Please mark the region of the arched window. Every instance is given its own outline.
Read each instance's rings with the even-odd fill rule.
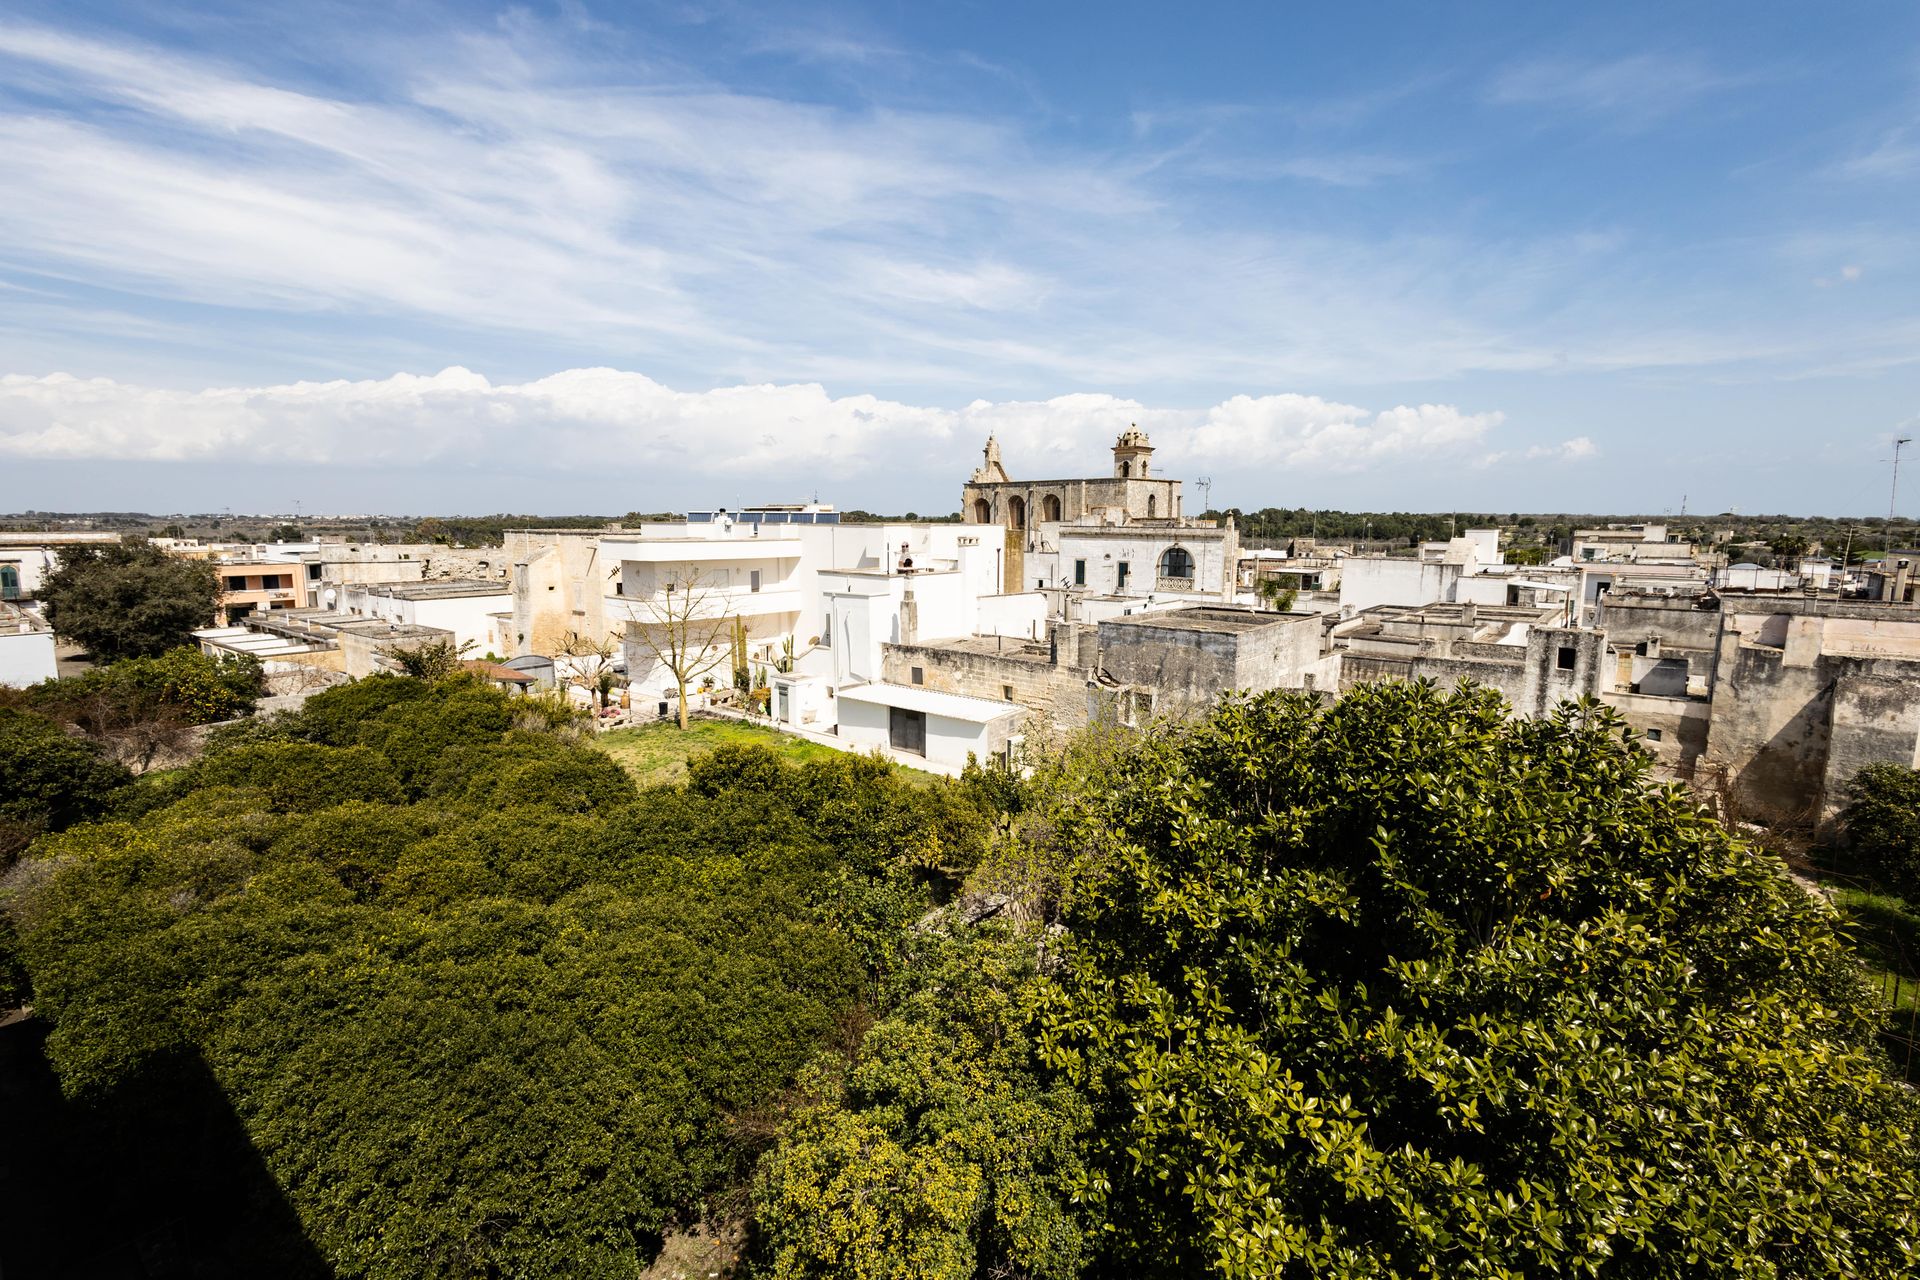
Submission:
[[[987,499],[981,498],[974,502],[974,522],[981,524],[992,523],[992,510],[991,505]]]
[[[1061,520],[1061,503],[1058,495],[1048,494],[1042,499],[1042,520],[1048,522],[1057,522]]]
[[[1193,577],[1193,561],[1191,556],[1184,548],[1174,547],[1167,550],[1163,555],[1160,562],[1160,576],[1164,578],[1176,578],[1189,579]]]
[[[1010,529],[1021,530],[1026,527],[1026,505],[1025,500],[1017,496],[1009,499],[1007,510],[1008,516],[1007,524]]]
[[[1155,518],[1157,514],[1157,496],[1149,494],[1147,502],[1147,514],[1148,518]]]
[[[1121,460],[1119,469],[1121,479],[1130,477],[1131,465],[1129,460]]]

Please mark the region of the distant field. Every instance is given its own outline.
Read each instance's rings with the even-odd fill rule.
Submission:
[[[672,720],[613,731],[597,736],[593,744],[609,754],[643,786],[677,784],[685,780],[689,758],[726,745],[759,745],[775,751],[783,761],[796,764],[837,754],[834,749],[770,729],[734,720],[694,720],[683,733]],[[931,779],[933,775],[902,767],[902,773],[913,780]]]

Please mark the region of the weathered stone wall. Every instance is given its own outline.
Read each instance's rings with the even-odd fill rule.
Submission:
[[[1211,707],[1223,692],[1305,687],[1320,658],[1321,620],[1314,614],[1244,614],[1261,623],[1244,629],[1213,630],[1180,624],[1181,613],[1171,613],[1158,623],[1153,615],[1103,622],[1099,628],[1101,664],[1108,677],[1121,684],[1153,688],[1158,693],[1158,711],[1175,716],[1198,714]]]
[[[1668,778],[1686,780],[1694,776],[1695,764],[1706,751],[1712,708],[1707,699],[1643,694],[1610,690],[1602,695],[1603,701],[1619,710],[1630,726],[1643,735],[1651,731],[1660,733],[1660,741],[1643,738],[1642,745],[1655,757],[1659,773]]]
[[[1674,598],[1618,596],[1608,593],[1601,596],[1596,624],[1616,646],[1630,647],[1651,637],[1659,638],[1664,648],[1678,648],[1710,652],[1717,648],[1722,616],[1721,611],[1694,609],[1691,597]]]
[[[1611,686],[1611,669],[1606,650],[1606,638],[1601,632],[1586,629],[1534,627],[1528,634],[1522,690],[1514,701],[1517,714],[1536,718],[1545,716],[1561,702],[1599,696],[1602,690]],[[1562,666],[1562,656],[1571,650],[1572,666]]]
[[[1091,673],[1087,668],[1075,665],[1072,655],[1063,654],[1059,664],[1046,660],[1052,649],[1008,639],[1001,654],[934,644],[925,645],[887,644],[882,647],[882,679],[889,684],[912,685],[913,668],[920,667],[923,687],[937,691],[1002,701],[1011,687],[1013,702],[1039,715],[1056,731],[1070,731],[1089,724],[1095,702],[1089,696]]]
[[[1875,763],[1896,763],[1910,768],[1920,764],[1920,663],[1874,663],[1871,671],[1848,672],[1837,677],[1832,698],[1828,753],[1823,774],[1818,823],[1823,826],[1835,819],[1845,803],[1846,785],[1860,769]],[[1850,662],[1848,668],[1869,665]],[[1895,672],[1895,666],[1908,668],[1905,672]]]

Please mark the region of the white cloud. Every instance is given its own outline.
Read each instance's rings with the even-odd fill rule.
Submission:
[[[1541,60],[1510,67],[1495,79],[1488,93],[1489,100],[1500,105],[1567,108],[1601,116],[1620,126],[1641,127],[1670,114],[1708,94],[1747,82],[1742,78],[1721,73],[1690,57],[1648,53],[1601,61]]]
[[[1601,450],[1588,436],[1577,436],[1554,445],[1533,445],[1523,451],[1501,450],[1483,454],[1471,464],[1477,469],[1485,469],[1517,459],[1533,462],[1549,461],[1566,462],[1582,462],[1598,456]]]
[[[1566,440],[1555,446],[1532,446],[1526,452],[1525,457],[1531,460],[1548,459],[1563,461],[1581,461],[1597,456],[1599,449],[1589,437],[1581,436]]]
[[[1920,173],[1920,131],[1903,127],[1892,130],[1885,134],[1876,146],[1845,161],[1840,170],[1848,176],[1867,179],[1892,179]]]
[[[1307,395],[1238,396],[1203,410],[1162,407],[1104,394],[1072,394],[1041,401],[977,401],[958,410],[919,406],[867,395],[832,396],[819,384],[729,386],[702,392],[679,392],[639,373],[603,368],[570,370],[518,385],[496,385],[469,369],[451,368],[434,375],[178,391],[65,375],[0,377],[0,458],[401,466],[455,464],[478,459],[548,470],[695,470],[781,478],[803,463],[848,475],[925,462],[929,451],[961,460],[993,433],[1021,475],[1074,474],[1098,462],[1113,437],[1133,423],[1149,431],[1168,466],[1344,474],[1407,461],[1462,459],[1482,447],[1503,416],[1428,403],[1376,412]]]
[[[1195,387],[1404,384],[1480,371],[1559,371],[1739,361],[1761,345],[1703,302],[1692,331],[1656,332],[1614,264],[1630,245],[1590,229],[1472,242],[1430,228],[1398,235],[1286,208],[1244,216],[1195,192],[1195,172],[1259,161],[1250,174],[1359,186],[1408,171],[1406,159],[1366,150],[1261,158],[1251,143],[1200,145],[1185,166],[1162,167],[1153,137],[1106,152],[1053,144],[1021,117],[822,104],[738,91],[671,67],[598,58],[568,32],[529,35],[520,10],[510,43],[463,33],[411,48],[403,80],[372,64],[333,78],[356,89],[321,91],[206,59],[0,21],[0,268],[134,297],[114,308],[205,304],[193,321],[243,337],[225,368],[249,367],[270,324],[312,333],[304,357],[272,368],[365,368],[363,334],[474,362],[526,334],[580,362],[636,360],[699,382],[834,379],[900,388]],[[67,317],[0,318],[23,350],[50,350],[102,303],[75,295]],[[1603,98],[1624,72],[1576,77]]]

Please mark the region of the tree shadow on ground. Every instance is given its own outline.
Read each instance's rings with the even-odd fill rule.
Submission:
[[[149,1073],[140,1084],[96,1105],[66,1100],[43,1050],[50,1027],[39,1018],[0,1023],[0,1275],[7,1280],[222,1280],[228,1277],[325,1278],[332,1275],[258,1155],[210,1072],[197,1055],[175,1058]]]

